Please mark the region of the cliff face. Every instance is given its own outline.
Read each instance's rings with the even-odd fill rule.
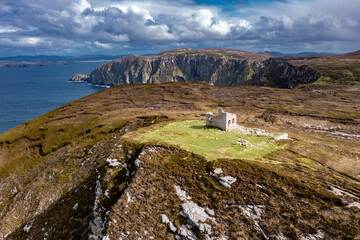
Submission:
[[[156,83],[176,81],[176,82],[183,81],[207,82],[217,86],[254,85],[268,86],[286,88],[292,88],[299,84],[313,82],[321,76],[307,66],[294,66],[282,59],[278,59],[270,58],[270,55],[253,53],[235,50],[222,50],[218,49],[192,50],[181,50],[169,51],[149,57],[139,56],[129,56],[98,67],[90,73],[87,81],[93,84],[106,85],[131,84],[138,83]]]

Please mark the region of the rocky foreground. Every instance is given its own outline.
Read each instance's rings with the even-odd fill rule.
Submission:
[[[213,87],[206,84],[184,82],[180,83],[120,85],[78,100],[17,127],[0,135],[0,239],[353,239],[360,239],[360,154],[359,149],[360,137],[359,88],[350,86],[338,85],[308,85],[293,90],[248,86],[226,87]],[[238,124],[247,128],[256,128],[275,133],[287,133],[292,140],[281,140],[270,143],[277,146],[267,152],[246,152],[239,158],[225,157],[210,161],[200,150],[205,146],[195,146],[199,150],[189,151],[180,146],[158,141],[139,141],[139,137],[174,122],[190,120],[204,120],[205,112],[216,111],[219,106],[238,115]],[[249,136],[248,140],[255,146],[258,138]],[[252,146],[241,146],[234,141],[234,147],[245,148]]]

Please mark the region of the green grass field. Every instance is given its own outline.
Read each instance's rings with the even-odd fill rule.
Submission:
[[[142,142],[162,142],[179,146],[184,149],[206,157],[209,160],[215,160],[219,158],[232,158],[251,159],[261,157],[279,148],[279,147],[275,142],[271,141],[272,137],[263,137],[242,135],[234,132],[225,132],[215,128],[207,128],[204,121],[198,121],[194,120],[190,121],[172,122],[167,125],[141,135],[138,139]],[[251,143],[251,145],[246,147],[236,143],[238,138],[244,139]]]

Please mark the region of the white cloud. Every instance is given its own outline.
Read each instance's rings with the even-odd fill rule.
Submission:
[[[111,44],[107,44],[101,43],[97,41],[95,41],[94,44],[98,47],[106,49],[111,49],[113,46]]]
[[[12,33],[20,30],[22,29],[12,26],[0,26],[0,34],[3,33]]]
[[[117,42],[123,42],[130,41],[130,39],[128,35],[126,34],[121,34],[117,35],[112,35],[111,37],[112,41]]]
[[[122,49],[124,45],[119,43],[126,43],[129,49],[155,49],[159,46],[230,46],[250,46],[246,49],[260,47],[260,51],[273,46],[279,49],[284,46],[329,46],[341,46],[340,42],[351,43],[352,48],[360,47],[359,15],[360,1],[346,0],[294,0],[263,3],[255,2],[251,5],[239,4],[239,8],[226,13],[218,6],[199,5],[191,0],[181,0],[177,1],[165,0],[150,0],[144,1],[114,0],[39,0],[35,1],[21,0],[1,0],[0,5],[0,45],[31,47],[41,46],[61,49],[61,44],[70,49],[75,46],[86,49],[94,48],[105,49]]]
[[[91,4],[86,0],[78,0],[74,2],[73,2],[70,7],[71,10],[75,12],[73,13],[80,14],[85,10],[88,8],[91,8]]]
[[[51,41],[46,40],[41,38],[35,37],[22,37],[13,39],[9,38],[0,38],[0,45],[7,45],[15,47],[30,47],[43,46],[43,47],[52,45],[51,44]]]

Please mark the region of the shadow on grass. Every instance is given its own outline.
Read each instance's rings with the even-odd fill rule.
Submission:
[[[191,126],[188,128],[195,129],[203,129],[203,130],[207,129],[211,129],[220,130],[218,128],[214,127],[208,127],[204,125],[200,126]]]

